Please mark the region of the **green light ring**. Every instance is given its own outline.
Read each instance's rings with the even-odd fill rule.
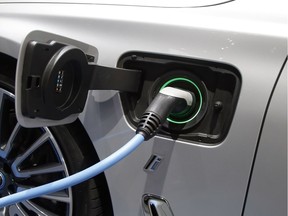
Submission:
[[[161,90],[166,87],[170,84],[176,81],[185,81],[191,83],[197,90],[199,94],[200,98],[199,108],[198,109],[194,116],[193,115],[190,119],[183,121],[175,121],[169,118],[167,118],[168,121],[172,123],[179,124],[183,124],[187,123],[191,121],[197,116],[200,111],[202,107],[203,101],[202,94],[199,88],[194,82],[189,79],[180,77],[176,77],[178,78],[174,78],[170,80],[165,83],[164,84],[161,88],[160,90]]]

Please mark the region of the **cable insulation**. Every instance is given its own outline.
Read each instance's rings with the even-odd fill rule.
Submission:
[[[118,150],[106,158],[102,160],[96,164],[81,171],[72,175],[56,181],[43,185],[33,188],[21,191],[7,196],[0,199],[0,208],[17,203],[22,201],[31,199],[56,192],[75,185],[87,180],[99,174],[114,165],[134,151],[144,140],[144,137],[140,134],[136,134],[133,138],[122,147]]]

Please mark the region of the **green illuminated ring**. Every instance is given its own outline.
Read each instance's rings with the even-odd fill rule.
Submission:
[[[172,118],[167,118],[168,121],[175,124],[184,124],[189,122],[193,120],[199,113],[202,107],[203,101],[202,93],[201,92],[199,88],[194,82],[189,79],[180,77],[176,77],[178,78],[174,78],[170,80],[165,83],[164,84],[161,88],[160,90],[161,90],[166,87],[170,84],[176,81],[185,81],[191,83],[196,88],[198,92],[200,97],[200,101],[198,110],[197,111],[190,119],[183,121],[177,121],[170,119]]]

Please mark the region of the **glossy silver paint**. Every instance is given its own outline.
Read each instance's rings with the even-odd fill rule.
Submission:
[[[259,215],[263,216],[278,215],[287,215],[287,62],[273,94],[264,124],[255,162],[254,170],[248,195],[247,204],[245,211],[245,216],[250,216]]]
[[[159,0],[136,0],[138,1],[132,0],[108,0],[110,1],[104,0],[81,0],[83,1],[75,0],[46,0],[45,3],[67,3],[72,4],[70,3],[83,4],[92,4],[111,5],[115,5],[122,6],[120,5],[130,6],[134,6],[155,7],[175,7],[179,8],[184,7],[199,7],[223,4],[234,0],[179,0],[175,1]],[[21,2],[26,3],[28,2],[24,0],[17,1],[13,0],[5,0],[5,2],[13,3],[17,3]],[[29,2],[39,3],[41,1],[37,0],[30,0]]]
[[[241,215],[258,137],[266,107],[273,87],[287,54],[286,15],[284,8],[285,1],[256,1],[238,0],[223,5],[199,8],[164,8],[86,4],[0,4],[0,51],[18,58],[20,44],[29,32],[36,30],[46,31],[84,42],[97,48],[99,52],[98,64],[114,67],[122,54],[132,50],[143,51],[222,62],[233,65],[239,69],[242,77],[242,86],[237,107],[229,133],[224,141],[213,147],[200,144],[183,142],[157,137],[145,143],[129,157],[109,170],[105,172],[110,191],[115,215],[123,216],[143,214],[141,201],[142,195],[151,193],[163,197],[168,200],[174,215],[232,216]],[[90,137],[101,160],[109,155],[130,139],[135,134],[124,118],[118,93],[114,91],[90,91],[84,111],[80,118]],[[143,172],[143,167],[152,154],[161,155],[163,159],[157,171],[152,173]],[[263,199],[263,205],[269,205],[268,201]]]

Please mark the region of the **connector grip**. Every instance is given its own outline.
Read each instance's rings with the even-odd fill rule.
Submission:
[[[157,133],[161,126],[166,120],[170,113],[178,106],[183,107],[184,110],[187,105],[193,104],[193,97],[192,93],[183,90],[177,91],[180,89],[169,87],[169,91],[163,91],[163,93],[159,92],[153,100],[149,106],[144,113],[139,122],[136,133],[142,134],[146,141],[152,137]],[[184,103],[184,108],[183,106]]]
[[[179,105],[181,105],[182,107],[183,102],[187,105],[185,102],[186,101],[182,98],[177,97],[168,95],[166,94],[158,93],[154,100],[153,100],[149,106],[146,110],[145,113],[150,112],[154,113],[159,116],[159,118],[162,125],[166,120],[166,119],[172,111],[173,109]]]

